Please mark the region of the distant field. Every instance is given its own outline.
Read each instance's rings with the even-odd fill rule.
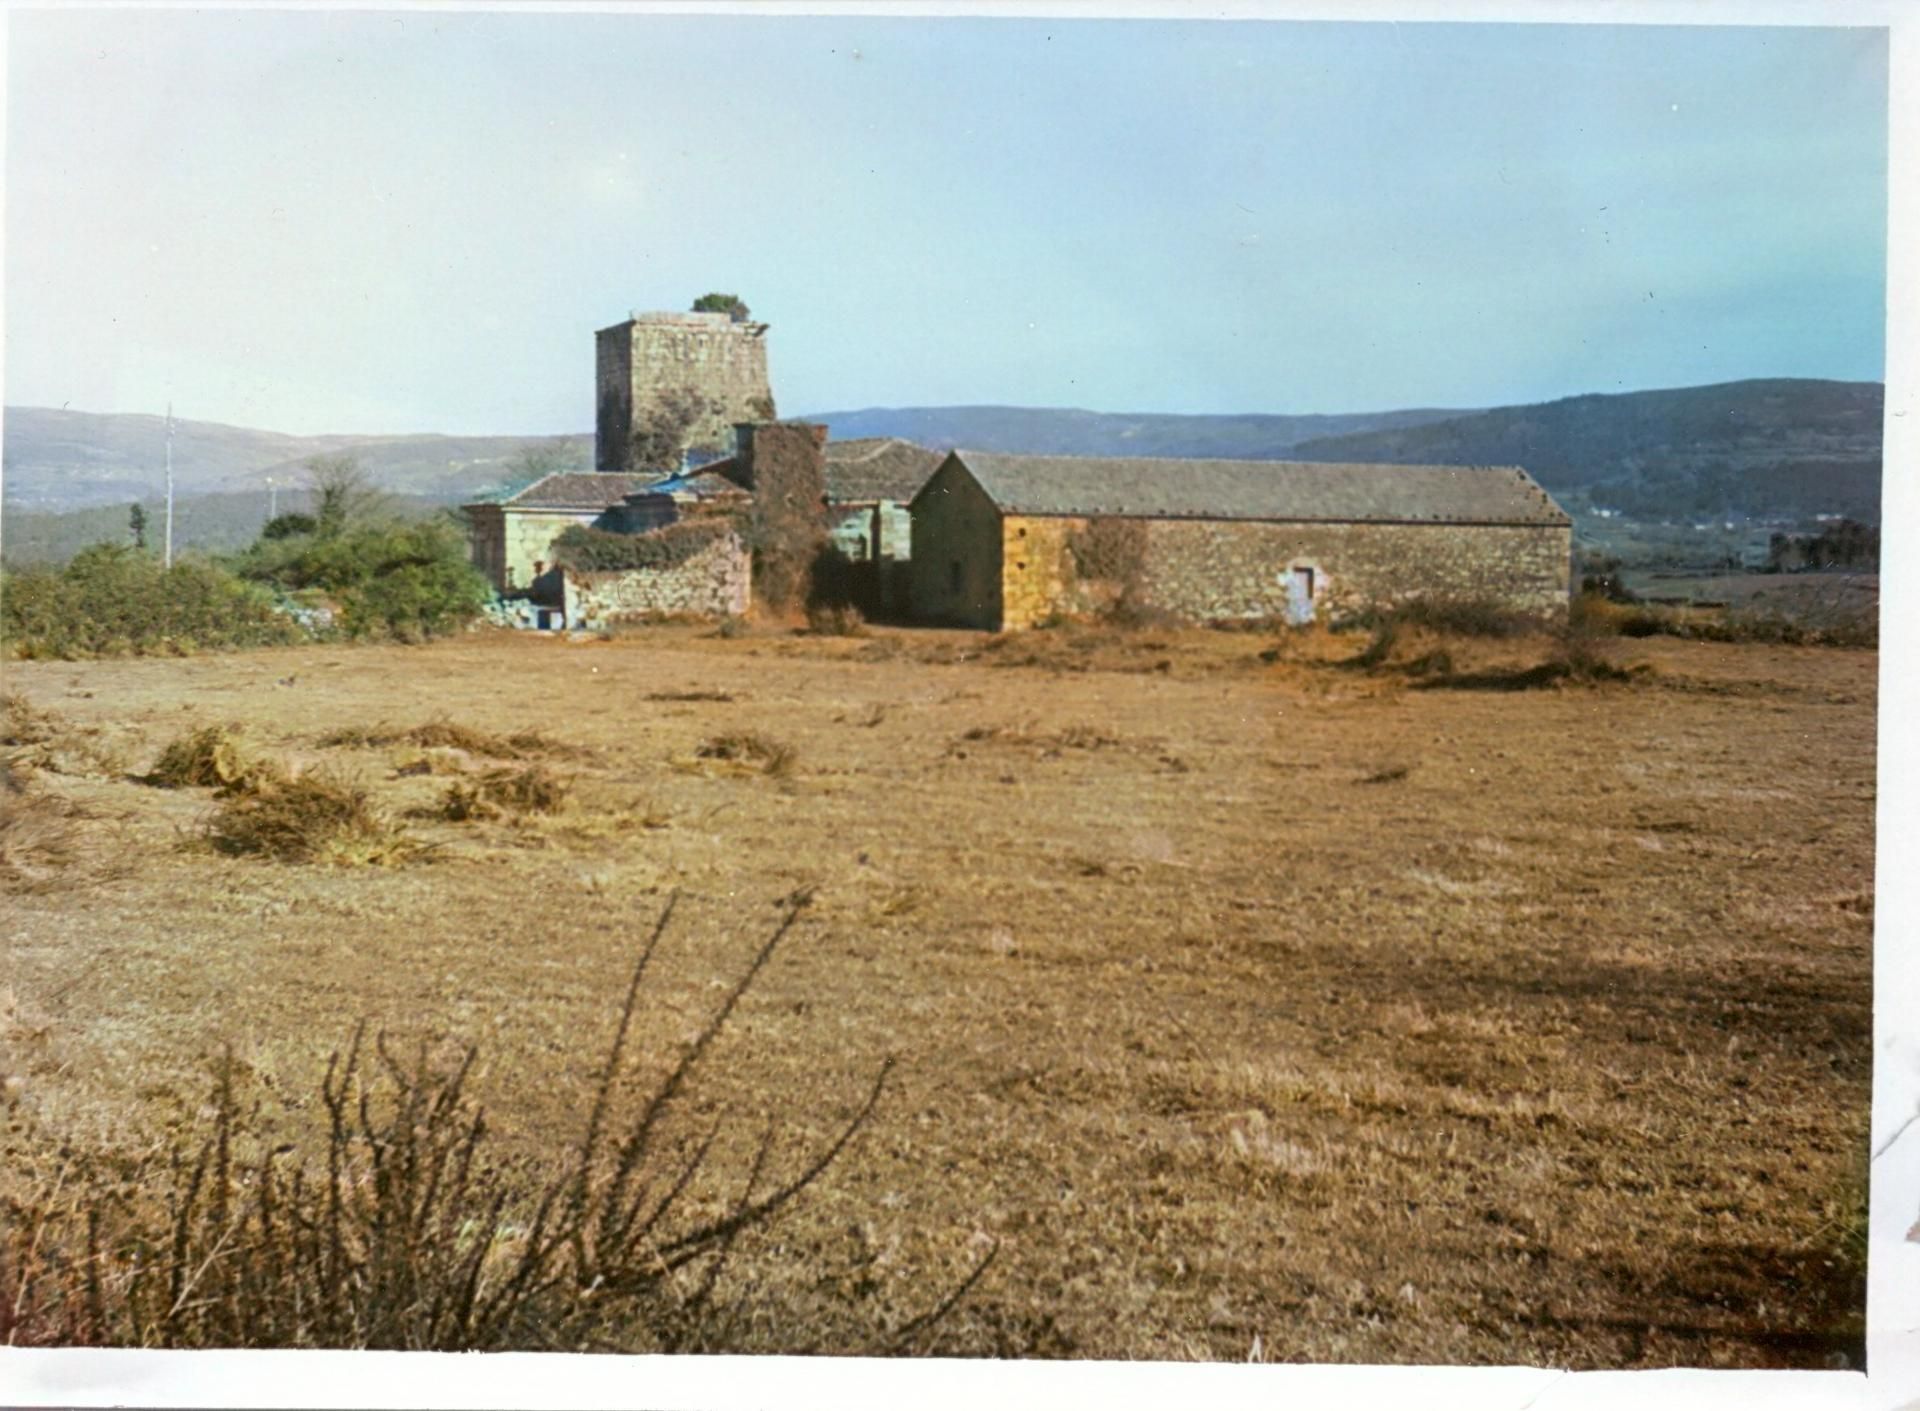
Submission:
[[[874,1126],[740,1266],[750,1348],[831,1351],[874,1307],[922,1307],[997,1241],[997,1263],[926,1347],[952,1355],[1826,1367],[1859,1345],[1863,1291],[1842,1250],[1863,1189],[1870,1052],[1876,654],[1650,638],[1606,644],[1615,663],[1651,667],[1628,683],[1529,690],[1439,689],[1341,664],[1365,639],[1317,637],[1263,662],[1261,635],[881,632],[851,640],[659,628],[606,642],[484,633],[427,648],[312,648],[178,660],[8,663],[5,686],[72,724],[110,768],[35,775],[35,785],[91,807],[125,875],[7,897],[5,1059],[25,1108],[79,1144],[133,1143],[192,1117],[206,1089],[204,1056],[229,1040],[270,1110],[305,1093],[358,1016],[405,1036],[483,1044],[476,1084],[508,1146],[535,1158],[575,1138],[634,952],[670,889],[683,897],[635,1032],[644,1051],[665,1057],[690,1034],[798,888],[816,889],[800,931],[748,997],[679,1119],[690,1134],[725,1111],[720,1171],[738,1171],[763,1116],[815,1138],[846,1118],[884,1057],[901,1063]],[[406,823],[436,850],[411,867],[338,869],[223,857],[197,840],[210,792],[150,788],[126,778],[189,726],[235,721],[268,754],[353,771],[395,812],[427,806],[486,761],[402,746],[321,745],[329,732],[444,718],[495,732],[537,728],[587,753],[554,763],[576,794],[551,818]],[[1449,644],[1462,669],[1494,683],[1548,649],[1529,638]],[[758,733],[794,752],[776,774],[699,754],[717,734]]]
[[[1700,575],[1651,573],[1629,576],[1630,585],[1644,596],[1699,602],[1719,602],[1737,614],[1774,613],[1811,625],[1878,612],[1879,603],[1879,577],[1877,573],[1822,573],[1788,574],[1735,573]]]

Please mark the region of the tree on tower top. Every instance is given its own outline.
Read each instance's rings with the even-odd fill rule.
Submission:
[[[735,322],[745,321],[750,317],[749,306],[735,294],[712,292],[700,296],[692,305],[692,312],[716,312],[728,314]]]

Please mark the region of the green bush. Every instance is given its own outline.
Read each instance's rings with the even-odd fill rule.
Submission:
[[[416,522],[377,521],[352,524],[337,531],[263,538],[233,562],[242,577],[289,592],[318,590],[337,596],[342,604],[344,629],[355,637],[390,636],[410,640],[443,634],[473,619],[488,599],[486,581],[469,565],[466,541],[448,520],[435,519]]]
[[[299,639],[299,627],[276,608],[271,595],[211,563],[190,558],[165,569],[153,556],[121,545],[101,544],[80,552],[62,569],[31,568],[0,578],[0,637],[14,656],[67,658],[173,652],[280,644]]]
[[[672,523],[641,534],[621,534],[578,525],[567,528],[554,541],[555,561],[573,571],[619,571],[649,569],[669,569],[684,564],[722,539],[732,528],[730,521],[697,519]]]

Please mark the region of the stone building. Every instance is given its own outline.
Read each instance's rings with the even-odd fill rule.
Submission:
[[[850,596],[867,612],[905,612],[908,596],[907,565],[911,555],[911,520],[907,505],[941,463],[941,453],[899,438],[884,437],[825,441],[821,449],[828,541],[846,563]],[[703,466],[703,472],[724,475],[750,490],[754,482],[754,470],[737,455]],[[750,435],[749,428],[736,428],[736,436]]]
[[[664,464],[650,433],[663,421],[691,414],[684,441],[690,453],[707,458],[732,452],[735,424],[772,420],[775,409],[768,376],[764,323],[737,320],[727,313],[639,313],[596,334],[596,470],[605,473],[628,473],[651,469],[663,474],[680,469],[678,463]]]
[[[619,511],[626,533],[674,518],[672,501],[646,493],[649,483],[660,479],[655,475],[588,473],[553,473],[500,501],[468,503],[462,507],[468,519],[471,562],[501,595],[526,592],[553,566],[553,540],[572,525],[602,526],[611,512]],[[627,498],[635,495],[639,502],[629,508]]]
[[[1418,597],[1491,600],[1513,610],[1562,619],[1570,606],[1571,520],[1522,469],[995,455],[961,450],[949,455],[912,501],[911,597],[914,615],[925,620],[997,630],[1029,627],[1055,617],[1097,612],[1119,601],[1200,623],[1280,617],[1304,623]]]

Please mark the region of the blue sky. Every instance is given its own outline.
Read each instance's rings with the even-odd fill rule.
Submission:
[[[1478,406],[1763,375],[1877,379],[1884,373],[1887,46],[1874,29],[470,13],[21,11],[10,15],[6,173],[6,401],[107,411],[158,411],[289,431],[580,432],[592,426],[592,330],[715,289],[738,291],[769,323],[773,384],[784,414],[878,405],[1001,403],[1165,412],[1335,412],[1405,406]]]

